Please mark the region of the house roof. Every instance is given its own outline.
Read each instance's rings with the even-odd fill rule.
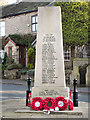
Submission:
[[[9,6],[3,6],[2,9],[2,16],[0,16],[0,18],[11,17],[9,16],[14,16],[22,14],[24,14],[32,12],[37,11],[38,7],[50,5],[48,6],[51,6],[50,2],[21,2],[17,4],[7,5]]]
[[[9,37],[5,43],[4,46],[5,47],[8,42],[11,41],[16,47],[16,43]]]
[[[11,41],[15,46],[19,45],[17,46],[21,45],[22,45],[22,44],[14,40],[12,40],[9,36],[8,38],[4,44],[3,46],[5,47],[8,42]],[[24,46],[26,46],[25,44]]]
[[[36,38],[36,35],[29,34],[23,35],[15,34],[13,35],[9,35],[6,39],[5,36],[2,40],[2,46],[3,48],[6,44],[7,43],[11,40],[16,44],[14,45],[20,45],[27,46],[33,42]]]

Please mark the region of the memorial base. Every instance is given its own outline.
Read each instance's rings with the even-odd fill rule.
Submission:
[[[55,99],[56,97],[61,96],[66,97],[64,98],[69,98],[69,88],[67,87],[33,87],[32,90],[32,98],[36,97],[40,97],[44,99],[47,97],[51,97]]]

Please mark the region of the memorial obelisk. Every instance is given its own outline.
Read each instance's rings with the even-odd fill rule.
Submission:
[[[38,23],[37,36],[36,51],[36,55],[35,72],[35,77],[34,86],[32,89],[32,98],[35,97],[42,97],[43,99],[47,97],[51,97],[55,98],[59,96],[62,96],[68,98],[69,96],[69,89],[70,88],[66,87],[65,78],[64,64],[63,49],[63,45],[62,30],[61,13],[61,8],[59,7],[39,7],[38,10]]]

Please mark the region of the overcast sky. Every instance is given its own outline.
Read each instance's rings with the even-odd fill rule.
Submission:
[[[4,5],[16,3],[18,1],[23,1],[21,0],[0,0],[0,5]]]

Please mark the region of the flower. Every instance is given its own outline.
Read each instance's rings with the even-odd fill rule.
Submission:
[[[40,97],[34,97],[32,100],[31,104],[31,108],[34,110],[36,110],[40,111],[43,107],[43,99]]]
[[[31,105],[31,93],[29,93],[28,98],[28,107],[32,106]]]
[[[60,109],[58,110],[65,110],[67,108],[68,104],[67,99],[63,98],[65,97],[60,96],[60,97],[55,98],[56,102],[56,106]]]
[[[71,90],[69,90],[69,99],[71,99]]]
[[[56,103],[55,99],[51,97],[48,97],[44,99],[43,104],[43,108],[46,110],[55,109],[56,105]]]
[[[72,103],[71,99],[69,99],[68,103],[69,107],[68,105],[69,109],[69,110],[73,110],[74,109],[73,106],[73,101]]]

